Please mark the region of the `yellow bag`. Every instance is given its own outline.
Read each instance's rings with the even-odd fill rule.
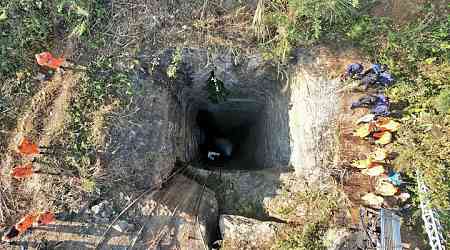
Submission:
[[[380,207],[383,203],[384,202],[384,198],[379,196],[372,193],[368,193],[361,197],[362,202],[363,201],[368,205],[376,207]]]
[[[391,196],[395,195],[398,191],[398,188],[396,187],[392,184],[386,181],[383,180],[379,182],[375,188],[376,192],[381,195],[384,196]]]
[[[392,134],[388,131],[383,131],[385,132],[376,133],[374,134],[374,138],[378,138],[375,142],[375,144],[384,145],[389,144],[392,140]]]
[[[370,128],[370,124],[364,124],[355,131],[354,135],[359,137],[362,138],[367,137],[371,132]]]
[[[381,165],[377,165],[377,166],[365,169],[363,169],[361,173],[365,175],[372,176],[378,176],[384,173],[385,171],[384,167]]]
[[[388,154],[386,150],[382,148],[378,148],[377,150],[371,153],[369,157],[373,158],[376,161],[383,161],[387,158]]]

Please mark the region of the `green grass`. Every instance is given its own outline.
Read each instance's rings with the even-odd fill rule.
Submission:
[[[265,58],[273,60],[280,64],[285,64],[290,57],[292,49],[298,46],[309,46],[319,42],[322,38],[331,36],[332,34],[342,30],[344,25],[353,17],[356,12],[359,5],[358,1],[346,0],[279,0],[275,1],[266,1],[264,8],[259,6],[256,13],[258,16],[258,25],[253,26],[264,27],[263,31],[256,34],[261,40],[260,46],[264,53]],[[265,11],[261,15],[261,8]]]
[[[25,1],[12,0],[12,1],[0,1],[0,111],[0,130],[6,133],[16,126],[16,119],[30,96],[32,96],[37,90],[36,84],[32,79],[38,69],[34,62],[35,58],[34,55],[43,50],[52,49],[51,40],[54,29],[52,22],[54,15],[52,4],[46,1]],[[6,140],[0,139],[0,153],[6,152]],[[5,138],[2,134],[1,138]]]
[[[97,145],[92,139],[93,114],[105,105],[111,104],[114,100],[118,100],[125,104],[132,93],[131,88],[131,84],[130,73],[115,68],[112,59],[108,58],[101,58],[87,65],[87,70],[85,78],[80,82],[77,90],[77,94],[69,108],[70,118],[68,135],[70,135],[68,145],[70,145],[69,152],[66,156],[66,162],[73,168],[77,170],[79,175],[87,181],[85,186],[90,187],[95,185],[93,178],[94,173],[96,169],[92,167],[95,163],[97,151]],[[92,188],[87,189],[92,191]]]
[[[276,202],[277,214],[288,221],[294,221],[298,224],[293,224],[286,228],[286,230],[276,242],[276,249],[326,249],[324,242],[324,236],[327,230],[332,224],[333,213],[339,210],[343,205],[343,198],[339,190],[332,185],[318,189],[312,187],[299,192],[293,193],[288,190],[284,190],[280,196],[276,198],[283,202]],[[300,208],[300,214],[297,213]]]
[[[0,98],[0,132],[7,133],[16,126],[17,119],[23,109],[37,91],[39,86],[38,82],[33,79],[41,69],[35,62],[34,55],[43,51],[51,51],[58,57],[61,50],[55,50],[58,45],[63,46],[62,38],[77,40],[79,51],[75,51],[75,55],[86,54],[95,59],[82,67],[84,76],[76,86],[76,96],[69,107],[68,128],[64,136],[65,142],[70,147],[64,157],[65,167],[75,170],[82,179],[82,188],[89,191],[95,189],[95,181],[93,177],[95,156],[97,146],[91,139],[93,120],[93,114],[103,106],[117,100],[126,103],[127,99],[131,94],[131,83],[129,71],[119,69],[115,65],[114,57],[107,55],[96,55],[95,51],[106,47],[107,39],[103,32],[111,16],[105,1],[71,0],[43,1],[17,0],[0,2],[0,85],[2,94]],[[0,153],[6,153],[6,140],[0,140]]]
[[[312,249],[317,250],[323,250],[327,249],[324,243],[323,238],[329,226],[325,223],[317,222],[308,224],[301,228],[295,228],[288,231],[288,237],[282,240],[277,240],[276,245],[277,249],[284,250],[308,250]]]

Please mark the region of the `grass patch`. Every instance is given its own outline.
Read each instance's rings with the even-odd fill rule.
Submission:
[[[287,232],[288,236],[287,238],[277,241],[276,244],[277,249],[289,250],[293,249],[298,250],[308,250],[312,249],[317,250],[327,249],[324,243],[323,238],[329,226],[325,223],[316,222],[316,223],[307,224],[302,228],[296,228],[292,229]]]
[[[276,249],[326,249],[324,242],[324,236],[328,228],[332,226],[333,222],[330,218],[343,207],[345,201],[337,188],[333,185],[321,187],[310,187],[302,191],[294,193],[288,190],[284,189],[281,195],[275,198],[274,206],[277,214],[286,220],[292,222],[291,226],[287,227],[276,242]]]
[[[306,46],[314,44],[324,37],[328,37],[340,30],[353,17],[359,5],[358,1],[348,0],[281,0],[277,1],[260,1],[256,10],[253,26],[256,36],[261,41],[259,46],[263,49],[266,59],[274,60],[281,64],[285,64],[290,57],[292,49],[300,45]]]
[[[88,70],[85,78],[79,84],[77,93],[78,93],[70,107],[70,117],[68,145],[70,145],[69,152],[66,157],[66,161],[74,168],[83,179],[86,179],[86,187],[92,187],[93,177],[96,168],[94,167],[97,156],[97,149],[98,145],[92,140],[94,114],[103,106],[110,104],[117,100],[121,100],[125,104],[128,97],[132,94],[131,89],[131,84],[130,73],[125,71],[120,70],[114,67],[112,59],[108,58],[101,58],[87,66]],[[92,190],[92,188],[87,188],[87,190]]]

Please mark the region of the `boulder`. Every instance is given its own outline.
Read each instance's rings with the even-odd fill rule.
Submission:
[[[273,245],[279,231],[284,224],[266,221],[265,222],[240,216],[230,215],[221,215],[219,222],[220,231],[223,239],[223,249],[270,249]]]

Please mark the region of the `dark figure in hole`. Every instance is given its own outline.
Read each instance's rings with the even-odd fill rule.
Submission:
[[[227,139],[223,138],[214,138],[213,143],[213,144],[210,150],[208,150],[208,159],[213,160],[219,159],[226,160],[231,158],[233,150],[233,146],[231,142]]]
[[[222,160],[227,160],[231,158],[234,147],[230,140],[220,133],[216,127],[213,116],[209,112],[204,110],[200,110],[197,119],[197,123],[200,129],[199,140],[199,144],[201,153],[209,160],[215,161]]]

